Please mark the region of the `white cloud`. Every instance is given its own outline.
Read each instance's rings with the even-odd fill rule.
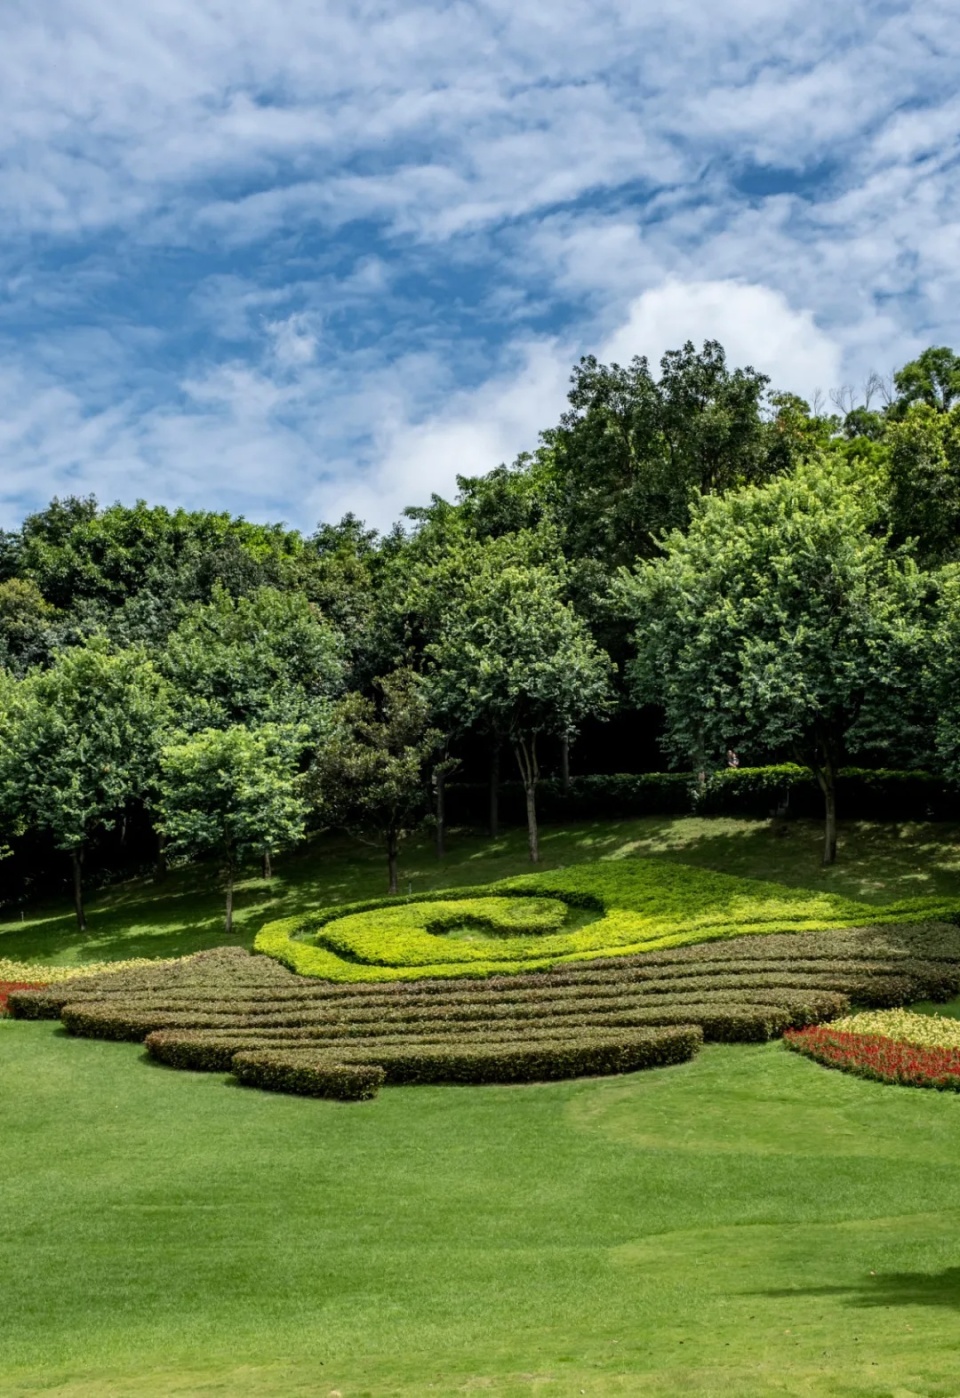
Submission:
[[[960,343],[960,190],[954,176],[960,117],[954,81],[960,38],[948,0],[857,0],[839,10],[831,0],[558,0],[383,3],[361,0],[234,0],[227,21],[218,0],[153,0],[121,10],[103,0],[35,0],[0,12],[0,425],[8,519],[59,490],[230,508],[307,524],[350,507],[387,526],[401,509],[528,448],[562,408],[570,364],[584,351],[621,359],[719,337],[732,363],[752,363],[780,386],[809,395],[904,360],[925,342]],[[785,192],[767,199],[741,193],[740,175],[756,164],[773,166]],[[829,170],[830,182],[792,191],[787,176]]]
[[[626,321],[607,339],[599,354],[605,360],[626,363],[636,354],[647,355],[654,369],[666,348],[678,348],[689,339],[699,349],[704,340],[721,338],[731,367],[748,364],[770,376],[774,388],[787,388],[808,397],[837,385],[841,376],[841,348],[819,329],[809,309],[793,310],[783,293],[764,286],[731,281],[683,282],[673,281],[641,294],[630,306]]]

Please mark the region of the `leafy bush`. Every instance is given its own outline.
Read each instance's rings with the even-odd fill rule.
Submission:
[[[332,1062],[323,1058],[283,1052],[261,1051],[253,1053],[238,1053],[232,1059],[232,1069],[239,1081],[265,1089],[346,1101],[368,1100],[374,1097],[386,1078],[385,1068],[375,1064],[348,1064]]]
[[[882,1036],[899,1043],[931,1048],[960,1048],[960,1021],[947,1016],[919,1014],[902,1009],[851,1014],[837,1021],[834,1027],[842,1033]]]
[[[6,1013],[9,998],[12,993],[22,990],[35,990],[45,988],[43,983],[35,982],[9,981],[0,980],[0,1016]]]
[[[510,1045],[493,1042],[482,1044],[412,1044],[357,1050],[345,1064],[361,1059],[367,1067],[373,1059],[388,1084],[489,1083],[516,1083],[625,1072],[682,1062],[693,1056],[703,1037],[697,1027],[678,1026],[654,1031],[623,1031],[611,1034],[593,1033],[574,1039]],[[314,1050],[271,1050],[236,1054],[232,1069],[239,1080],[260,1086],[282,1086],[281,1090],[301,1091],[299,1072],[323,1075],[332,1061]]]

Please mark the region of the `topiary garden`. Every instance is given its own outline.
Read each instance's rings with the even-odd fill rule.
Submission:
[[[405,902],[393,900],[336,908],[265,927],[256,940],[258,955],[228,947],[151,967],[142,965],[37,989],[10,991],[10,1010],[19,1018],[59,1017],[71,1035],[144,1042],[151,1057],[174,1067],[231,1073],[244,1084],[349,1100],[371,1097],[382,1084],[518,1082],[624,1072],[689,1060],[702,1041],[761,1042],[790,1030],[804,1031],[859,1006],[898,1007],[922,998],[943,1001],[960,991],[960,937],[942,900],[916,899],[876,908],[842,897],[712,873],[654,860],[595,863]]]

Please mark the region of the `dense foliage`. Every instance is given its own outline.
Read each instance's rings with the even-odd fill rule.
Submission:
[[[725,766],[799,763],[813,772],[823,796],[826,861],[834,859],[844,765],[929,772],[931,782],[960,782],[960,580],[960,360],[949,348],[931,347],[897,372],[881,393],[835,394],[841,413],[825,414],[748,367],[730,366],[718,341],[668,351],[656,372],[645,359],[604,366],[588,356],[574,369],[568,409],[517,462],[459,481],[456,501],[435,498],[382,538],[351,515],[310,535],[215,513],[59,499],[0,537],[0,832],[12,856],[0,866],[0,897],[13,898],[70,878],[81,924],[83,881],[206,853],[222,862],[228,884],[236,858],[259,852],[267,875],[271,850],[329,824],[382,842],[395,889],[402,835],[432,818],[443,854],[447,782],[488,781],[485,816],[496,832],[503,751],[515,758],[534,863],[542,778],[571,793],[571,751],[587,777],[654,767],[658,749],[708,806]],[[249,791],[275,790],[280,750],[293,811],[262,800],[262,825],[237,843],[210,835],[211,790],[174,777],[174,758],[190,745],[241,752]]]

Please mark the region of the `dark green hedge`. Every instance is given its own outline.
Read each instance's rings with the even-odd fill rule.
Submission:
[[[385,1081],[390,1085],[519,1083],[621,1073],[682,1062],[693,1056],[703,1038],[697,1026],[676,1026],[657,1031],[631,1031],[610,1035],[585,1035],[577,1039],[529,1045],[478,1044],[414,1045],[362,1050],[365,1059],[374,1061],[383,1072]],[[233,1071],[241,1082],[294,1092],[306,1090],[300,1085],[329,1070],[330,1056],[306,1050],[267,1050],[255,1053],[238,1053],[233,1060]]]
[[[375,1064],[351,1064],[337,1063],[321,1057],[282,1051],[262,1050],[235,1054],[232,1061],[232,1070],[240,1082],[268,1090],[346,1101],[368,1100],[374,1097],[388,1076],[383,1067]]]
[[[543,780],[538,787],[538,811],[542,820],[552,822],[695,813],[765,818],[777,813],[790,817],[822,817],[824,800],[812,771],[792,763],[755,768],[727,768],[709,776],[702,788],[690,773],[619,774],[572,777],[568,793],[557,780]],[[928,772],[846,767],[838,775],[838,810],[841,818],[882,820],[960,819],[960,795],[940,778]],[[446,787],[449,822],[482,826],[486,821],[488,789],[485,783],[450,783]],[[505,824],[522,824],[525,820],[524,792],[520,782],[505,782],[501,789],[501,816]]]

